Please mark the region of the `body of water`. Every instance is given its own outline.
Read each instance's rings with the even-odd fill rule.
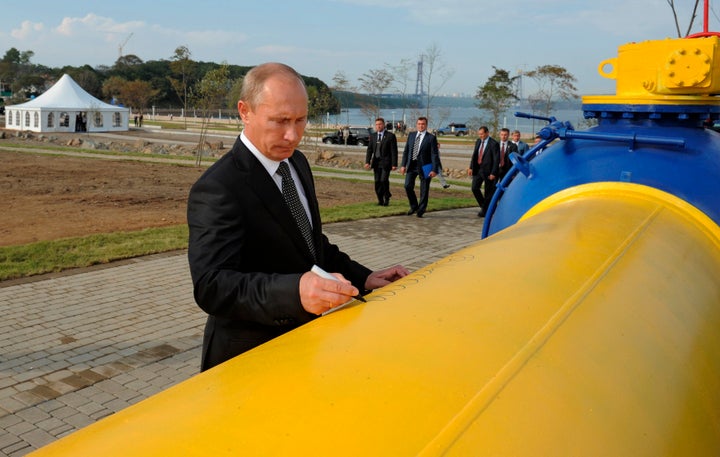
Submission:
[[[490,115],[479,109],[474,107],[443,107],[430,109],[428,130],[433,130],[447,125],[452,122],[469,124],[474,128],[484,124],[489,124]],[[501,120],[500,127],[506,127],[512,130],[520,130],[524,136],[531,136],[546,124],[546,121],[515,117],[514,112],[519,111],[527,113],[532,112],[519,108],[514,108],[506,113]],[[344,110],[340,115],[328,115],[324,122],[332,126],[339,125],[366,126],[371,128],[374,124],[374,117],[370,118],[359,108]],[[425,116],[425,109],[420,110],[412,109],[396,109],[392,110],[381,110],[381,116],[389,122],[395,122],[404,121],[410,129],[414,129],[415,123],[418,116]],[[579,108],[570,110],[564,109],[555,111],[550,114],[560,121],[570,121],[575,128],[580,128],[583,121],[583,111]]]

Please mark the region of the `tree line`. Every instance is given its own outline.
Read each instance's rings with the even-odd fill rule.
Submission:
[[[145,112],[152,106],[166,108],[183,107],[186,113],[190,110],[204,111],[222,109],[235,109],[244,76],[252,67],[200,61],[193,60],[189,48],[180,45],[168,59],[144,61],[135,55],[123,55],[111,66],[68,66],[53,68],[31,62],[34,51],[22,51],[12,48],[6,51],[0,63],[0,89],[4,95],[12,94],[4,99],[6,105],[21,103],[43,92],[64,74],[68,74],[85,90],[98,99],[132,108],[135,112]],[[339,113],[339,103],[325,83],[317,78],[303,75],[309,98],[309,114],[311,118],[322,117],[326,112]]]
[[[135,55],[123,55],[111,66],[91,66],[52,68],[31,62],[34,52],[9,49],[0,61],[0,83],[5,91],[14,94],[6,104],[22,103],[33,95],[39,95],[47,87],[66,73],[88,92],[97,98],[132,108],[134,112],[144,113],[149,107],[168,108],[182,107],[185,113],[192,112],[202,118],[210,118],[217,109],[235,109],[242,85],[242,78],[251,67],[195,61],[188,47],[179,45],[168,59],[144,61]],[[380,115],[381,109],[403,109],[412,109],[413,113],[429,115],[430,109],[446,83],[454,75],[454,70],[442,61],[442,51],[438,45],[433,44],[420,53],[422,76],[418,81],[415,70],[418,63],[406,58],[396,64],[385,63],[381,68],[371,68],[360,77],[357,86],[352,85],[341,70],[334,75],[332,89],[318,78],[304,76],[309,98],[309,118],[321,120],[327,113],[338,114],[344,108],[359,106],[371,120]],[[507,71],[493,66],[494,72],[475,94],[476,106],[490,115],[481,121],[489,126],[492,132],[496,132],[502,116],[517,100],[517,81],[522,75],[512,75]],[[543,65],[523,75],[536,81],[539,90],[527,98],[535,111],[549,116],[555,100],[575,98],[574,76],[562,67],[555,65]],[[388,93],[394,94],[393,98],[384,97]]]

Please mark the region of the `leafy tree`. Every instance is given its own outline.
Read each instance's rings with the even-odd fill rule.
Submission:
[[[146,110],[152,100],[156,98],[158,94],[158,90],[153,88],[150,82],[138,80],[130,81],[125,84],[120,95],[120,99],[127,105],[131,106],[135,112],[137,109],[141,114]]]
[[[199,109],[201,113],[201,123],[200,136],[196,159],[196,165],[200,166],[205,149],[207,134],[213,111],[226,105],[226,96],[230,88],[231,84],[228,65],[224,64],[219,68],[208,72],[195,86],[194,92],[192,94],[192,101]]]
[[[322,113],[318,113],[316,112],[311,114],[310,105],[310,100],[313,99],[317,99],[319,95],[319,91],[318,91],[317,87],[308,86],[306,89],[308,97],[308,119],[312,119],[317,117],[322,116]]]
[[[151,101],[157,97],[159,91],[153,88],[149,82],[137,80],[130,81],[118,76],[114,76],[107,79],[103,85],[102,92],[109,99],[116,99],[125,106],[130,107],[135,111],[142,113],[146,110]]]
[[[231,110],[235,113],[232,118],[235,120],[235,124],[239,132],[243,127],[242,121],[237,111],[238,102],[240,98],[240,94],[242,89],[243,77],[240,77],[233,80],[227,95],[226,103],[226,107]]]
[[[129,54],[120,57],[116,60],[115,67],[129,67],[141,65],[143,64],[143,60],[137,56],[133,54]]]
[[[475,97],[478,101],[475,105],[481,109],[489,111],[492,119],[488,122],[493,135],[499,131],[501,117],[514,103],[518,98],[514,91],[515,83],[519,76],[511,77],[508,71],[493,66],[494,74],[488,78],[484,85],[479,87]]]
[[[177,95],[183,107],[185,127],[187,128],[188,91],[191,83],[191,77],[196,66],[195,62],[191,60],[191,53],[187,46],[179,46],[175,51],[174,55],[171,57],[170,68],[175,76],[167,76],[174,91]]]
[[[159,95],[166,104],[169,99],[176,105],[175,95],[171,85],[166,76],[171,73],[170,66],[170,62],[166,60],[152,60],[135,67],[135,76],[131,79],[138,79],[151,82],[154,88],[160,91]]]
[[[111,76],[105,80],[102,86],[102,93],[106,100],[111,100],[115,99],[120,101],[124,104],[125,102],[120,100],[122,92],[124,87],[127,82],[127,80],[119,76]]]
[[[4,85],[8,86],[13,95],[11,103],[23,102],[28,96],[40,94],[44,88],[46,81],[45,74],[41,71],[35,71],[34,66],[30,61],[35,52],[28,50],[22,52],[13,47],[7,51],[0,62],[0,79]]]
[[[18,64],[20,59],[20,51],[13,47],[6,51],[6,52],[2,59],[2,62],[7,63],[13,63]]]
[[[337,99],[332,94],[331,90],[323,83],[318,80],[316,84],[306,84],[308,95],[308,118],[316,120],[323,118],[327,113],[334,112],[338,109],[339,103]]]
[[[7,51],[3,57],[2,62],[16,65],[17,66],[25,65],[29,65],[31,59],[34,55],[34,52],[30,50],[24,51],[20,51],[13,47]]]
[[[544,116],[549,117],[554,105],[554,99],[559,98],[563,100],[571,100],[578,97],[574,84],[577,79],[562,66],[554,65],[543,65],[524,74],[536,81],[539,90],[529,97],[534,99],[543,110]]]
[[[111,73],[113,75],[120,76],[129,81],[137,79],[145,79],[139,74],[140,70],[144,63],[138,56],[130,54],[118,58],[112,68]]]
[[[208,113],[213,110],[219,109],[225,106],[225,99],[231,85],[228,75],[228,65],[224,65],[219,68],[209,71],[194,87],[191,99],[198,108]]]
[[[243,81],[243,77],[235,79],[228,93],[227,108],[237,110],[237,106],[240,96],[242,89]]]
[[[45,89],[46,83],[48,82],[44,76],[40,74],[21,74],[14,79],[10,86],[13,93],[11,103],[23,103],[28,97],[40,95]]]

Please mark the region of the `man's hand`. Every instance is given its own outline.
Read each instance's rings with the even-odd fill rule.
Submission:
[[[365,169],[370,169],[370,165],[371,167],[370,163],[365,163],[364,166]]]
[[[406,169],[405,167],[401,167],[400,169],[400,173],[404,175],[406,173]]]
[[[404,267],[400,265],[397,265],[386,269],[375,271],[370,274],[366,280],[365,287],[366,289],[371,290],[382,287],[408,275],[409,271]]]
[[[319,315],[331,309],[347,302],[360,293],[353,285],[339,273],[332,274],[339,279],[337,280],[325,279],[312,272],[306,272],[301,276],[300,281],[299,288],[301,303],[304,309],[313,314]]]

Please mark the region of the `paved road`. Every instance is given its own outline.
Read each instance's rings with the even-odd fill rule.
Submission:
[[[21,146],[3,146],[3,150],[39,154],[60,155],[110,160],[128,160],[158,163],[174,163],[188,165],[192,161],[170,155],[164,157],[152,156],[133,156],[129,157],[121,154],[113,154],[106,151],[99,153],[91,151],[87,152],[72,150],[57,150],[48,145],[47,149],[34,147],[30,148]],[[198,134],[190,132],[173,132],[160,138],[158,133],[151,131],[139,131],[135,130],[135,136],[129,137],[120,133],[112,133],[102,132],[89,134],[95,139],[115,140],[120,139],[126,141],[137,139],[153,142],[163,142],[169,144],[183,144],[188,145],[197,144],[197,139],[193,142],[182,141],[182,137],[186,139]],[[369,181],[375,180],[372,171],[360,170],[354,170],[348,171],[339,168],[335,170],[323,171],[317,170],[312,172],[315,177],[338,177]],[[322,145],[326,148],[340,151],[342,154],[364,160],[365,154],[365,148],[354,146]],[[468,159],[461,155],[443,158],[443,167],[458,167],[462,170]],[[393,184],[404,184],[404,176],[397,171],[392,173],[390,179]],[[234,141],[235,137],[224,135],[213,135],[210,140]],[[432,179],[431,188],[441,188],[441,182],[437,179]],[[460,186],[469,189],[471,183],[470,179],[464,179]],[[201,166],[209,166],[214,162],[205,160]],[[177,138],[171,141],[168,137]],[[403,199],[405,195],[397,197]],[[419,192],[418,186],[415,192]]]
[[[20,456],[94,422],[188,378],[198,372],[204,314],[194,303],[185,251],[134,259],[105,266],[21,280],[0,282],[0,307],[4,313],[0,328],[0,455]],[[456,210],[427,213],[424,218],[400,216],[325,225],[325,234],[354,258],[376,270],[400,262],[413,271],[480,239],[482,219],[476,217],[476,207]]]
[[[100,132],[88,134],[92,137],[102,139],[128,141],[128,138],[145,140],[151,142],[159,142],[189,146],[197,145],[199,138],[199,134],[193,131],[171,130],[163,130],[155,128],[133,128],[126,134],[122,133]],[[456,144],[456,138],[438,137],[441,144],[441,154],[443,167],[462,170],[467,168],[472,153],[473,143]],[[352,146],[325,144],[320,143],[317,139],[313,140],[307,138],[298,148],[309,153],[316,146],[326,150],[331,150],[339,152],[346,156],[364,160],[367,148],[363,146]],[[237,133],[224,133],[210,132],[207,137],[207,141],[221,141],[227,146],[232,145],[237,137]],[[399,152],[401,160],[405,143],[400,139],[398,143]]]

